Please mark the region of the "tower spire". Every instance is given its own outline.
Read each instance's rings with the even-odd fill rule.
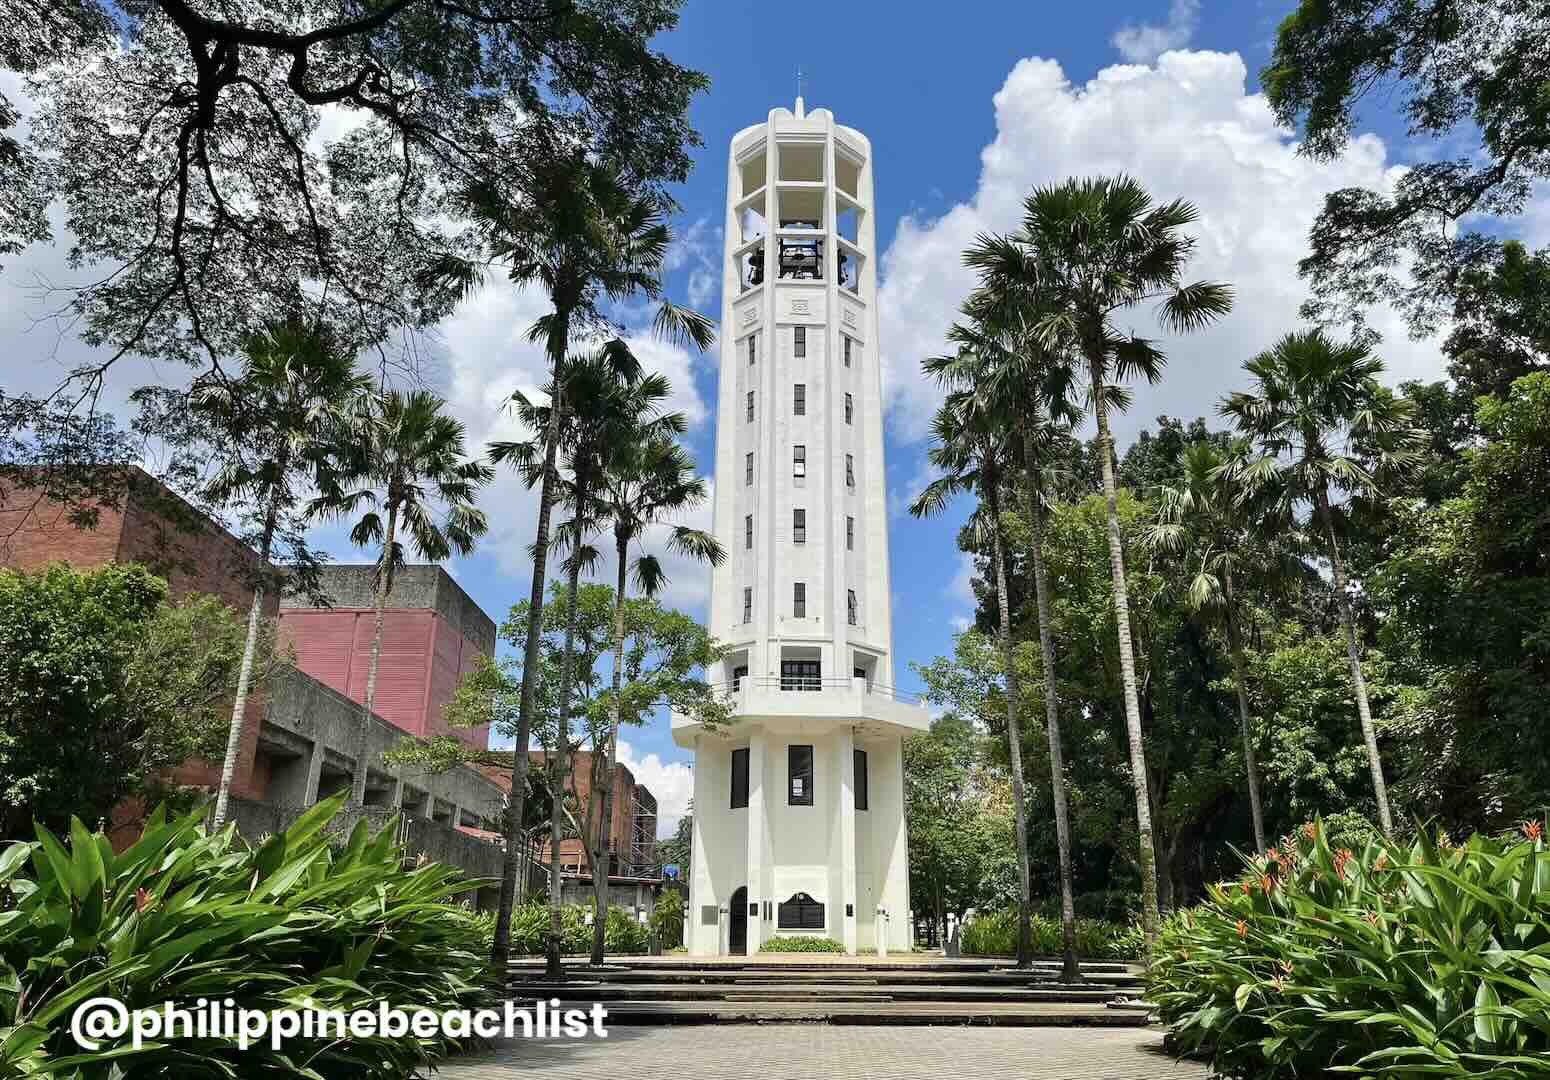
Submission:
[[[796,71],[797,93],[795,107],[795,113],[798,118],[805,117],[805,106],[803,93],[804,81],[804,77],[799,64]]]

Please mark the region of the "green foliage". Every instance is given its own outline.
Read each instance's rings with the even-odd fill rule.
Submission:
[[[512,955],[544,955],[546,938],[551,932],[551,910],[542,896],[536,895],[513,907],[510,946]],[[649,945],[649,932],[632,913],[622,908],[612,907],[609,911],[606,926],[606,948],[609,953],[637,955],[646,953]],[[593,931],[586,918],[592,909],[590,905],[571,904],[562,906],[562,954],[586,954],[590,951]],[[494,929],[493,916],[485,927],[485,933],[492,938]]]
[[[842,954],[846,951],[842,943],[829,938],[813,935],[777,935],[761,944],[759,953],[803,953]]]
[[[1090,960],[1138,960],[1142,954],[1143,939],[1139,926],[1102,920],[1078,918],[1077,923],[1077,956]],[[962,934],[962,953],[967,956],[1015,956],[1017,949],[1017,911],[1008,908],[975,915],[964,927]],[[1032,951],[1036,956],[1059,956],[1063,949],[1062,924],[1058,914],[1054,917],[1035,915],[1032,919]]]
[[[650,927],[657,935],[660,949],[667,950],[683,946],[686,908],[685,894],[681,889],[668,887],[660,892],[650,918]]]
[[[202,825],[203,809],[177,820],[153,812],[139,841],[116,856],[107,838],[72,819],[66,841],[39,825],[36,841],[11,845],[0,856],[0,1077],[70,1074],[76,1065],[104,1077],[109,1059],[127,1080],[156,1076],[205,1077],[272,1075],[399,1078],[458,1048],[447,1039],[288,1040],[279,1053],[260,1043],[244,1051],[217,1039],[183,1039],[133,1050],[126,1039],[77,1058],[68,1030],[72,1005],[97,994],[115,996],[131,1009],[231,997],[239,1008],[299,1007],[308,997],[321,1008],[351,1010],[386,1001],[397,1007],[443,1010],[486,1005],[490,996],[477,922],[450,901],[470,888],[454,869],[431,862],[407,869],[390,826],[373,838],[362,820],[342,846],[324,828],[343,803],[343,794],[312,808],[285,831],[252,848],[231,827],[209,836]]]
[[[227,711],[241,663],[247,621],[214,597],[193,595],[175,605],[166,602],[166,583],[138,565],[112,565],[81,573],[58,563],[34,574],[0,570],[0,841],[30,835],[33,818],[64,832],[73,814],[98,823],[126,796],[152,794],[160,773],[195,757],[219,759],[224,750]],[[255,670],[263,678],[275,668],[272,627],[264,626]]]
[[[1518,833],[1496,838],[1478,834],[1460,847],[1424,828],[1407,844],[1374,837],[1359,849],[1340,848],[1321,825],[1311,824],[1265,858],[1250,861],[1241,879],[1212,887],[1210,903],[1170,919],[1148,981],[1148,994],[1184,1051],[1209,1053],[1217,1070],[1254,1078],[1319,1074],[1331,1067],[1367,1075],[1518,1078],[1550,1075],[1550,860],[1540,823],[1530,822]]]

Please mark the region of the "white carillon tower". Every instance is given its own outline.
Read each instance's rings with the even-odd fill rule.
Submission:
[[[729,161],[713,528],[729,555],[712,575],[708,628],[732,652],[710,679],[724,683],[734,702],[734,722],[716,731],[675,715],[674,741],[694,751],[693,851],[686,942],[691,954],[752,953],[775,935],[826,935],[847,948],[907,949],[910,943],[907,845],[903,801],[902,737],[928,728],[927,711],[895,694],[878,335],[872,153],[867,139],[820,109],[808,114],[799,96],[794,112],[780,107],[733,138]]]

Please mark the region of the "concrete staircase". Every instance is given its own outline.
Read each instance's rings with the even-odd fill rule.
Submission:
[[[748,959],[624,958],[596,968],[581,962],[567,963],[564,982],[545,981],[542,961],[513,961],[508,982],[510,995],[520,1001],[559,999],[567,1007],[603,1002],[614,1025],[687,1024],[809,1021],[836,1024],[867,1024],[1042,1026],[1146,1026],[1149,1009],[1133,1002],[1141,993],[1135,969],[1123,963],[1084,963],[1081,984],[1061,984],[1058,961],[1040,961],[1028,970],[1013,969],[1003,962],[908,957],[890,961],[861,958],[777,958],[761,956]]]

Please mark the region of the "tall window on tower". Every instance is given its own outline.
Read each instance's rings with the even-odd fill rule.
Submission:
[[[750,335],[747,340],[747,354],[749,366],[754,366],[756,361],[756,347],[757,335]]]
[[[805,477],[806,473],[806,449],[805,445],[793,445],[793,477]]]
[[[794,384],[793,389],[793,415],[800,416],[805,415],[805,384]]]
[[[746,398],[746,421],[750,423],[754,421],[755,411],[755,391],[748,391]]]
[[[855,805],[855,809],[859,811],[865,811],[869,809],[869,800],[867,766],[867,755],[864,750],[856,749],[853,752],[853,762]]]
[[[753,515],[745,515],[745,549],[751,550],[753,546]]]
[[[852,339],[847,336],[843,337],[843,363],[846,368],[850,368],[852,357]]]
[[[849,625],[853,626],[858,625],[858,604],[856,592],[853,590],[847,590],[847,618]]]
[[[848,487],[855,487],[854,468],[854,460],[852,454],[846,454],[846,483]]]
[[[844,397],[844,408],[845,422],[850,425],[853,421],[853,416],[854,408],[853,397],[851,393],[846,393]]]
[[[793,618],[806,618],[806,591],[804,582],[795,582],[793,588]]]
[[[855,528],[855,519],[851,516],[847,516],[846,521],[846,544],[847,550],[854,550]]]
[[[754,453],[748,452],[745,456],[745,486],[751,486],[754,481]]]
[[[752,618],[753,591],[751,587],[745,587],[743,590],[743,617],[742,622],[745,624],[751,624]]]
[[[805,544],[806,538],[806,513],[804,508],[794,508],[793,513],[792,540],[796,544]]]
[[[796,326],[794,329],[794,348],[793,353],[795,358],[805,358],[807,341],[806,338],[806,326]]]
[[[750,752],[748,748],[741,748],[732,750],[731,763],[731,777],[730,808],[744,808],[748,807],[749,783],[749,756]]]
[[[814,804],[813,795],[814,749],[812,745],[794,745],[788,745],[788,805],[810,806]]]

